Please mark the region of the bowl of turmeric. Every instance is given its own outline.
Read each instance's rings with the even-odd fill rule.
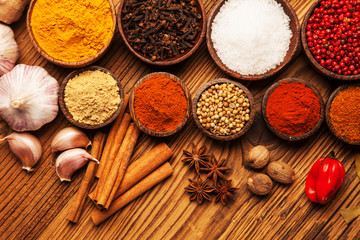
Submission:
[[[185,125],[189,117],[190,113],[191,100],[189,92],[184,82],[174,75],[169,73],[161,72],[155,72],[145,76],[138,81],[133,88],[130,95],[130,114],[134,122],[140,130],[149,135],[157,137],[166,137],[174,134],[182,129]]]
[[[44,58],[53,63],[60,66],[72,68],[84,67],[93,63],[103,56],[106,52],[113,38],[116,26],[116,19],[114,6],[112,1],[90,0],[77,1],[75,0],[57,1],[41,0],[33,0],[30,5],[27,17],[27,28],[31,41],[35,48]]]

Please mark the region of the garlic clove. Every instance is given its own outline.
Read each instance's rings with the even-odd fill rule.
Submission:
[[[12,69],[13,69],[16,62],[19,57],[20,53],[19,48],[14,38],[14,34],[11,28],[10,27],[3,24],[0,24],[0,76],[8,72]]]
[[[60,154],[56,160],[56,172],[59,177],[61,181],[71,181],[71,177],[73,174],[75,172],[86,164],[89,160],[92,160],[99,164],[99,161],[91,156],[86,150],[79,148],[75,148],[66,151]]]
[[[26,131],[34,131],[39,129],[45,124],[54,120],[58,112],[58,93],[59,85],[56,79],[50,76],[45,69],[37,66],[30,66],[22,64],[18,64],[9,72],[0,77],[0,117],[4,119],[12,129],[19,132]]]
[[[11,150],[15,155],[21,162],[22,164],[22,168],[28,171],[28,172],[33,171],[33,166],[38,162],[41,157],[42,153],[42,147],[40,141],[34,136],[28,133],[20,133],[14,132],[4,138],[4,140],[7,140],[9,144]]]
[[[69,149],[81,147],[86,148],[91,145],[91,142],[86,135],[86,134],[77,128],[73,127],[68,127],[59,131],[54,137],[51,144],[52,150],[52,152],[63,151]]]

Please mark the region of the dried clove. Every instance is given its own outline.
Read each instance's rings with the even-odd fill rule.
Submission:
[[[187,0],[126,0],[122,9],[122,21],[124,32],[129,43],[135,50],[145,57],[155,61],[173,58],[186,53],[195,45],[197,39],[200,35],[200,25],[203,20],[194,0]]]

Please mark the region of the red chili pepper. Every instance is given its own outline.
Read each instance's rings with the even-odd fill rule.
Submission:
[[[309,199],[313,202],[322,204],[326,204],[331,199],[342,184],[344,180],[345,174],[345,170],[341,162],[335,159],[333,150],[327,157],[323,157],[317,160],[313,165],[308,174],[306,182],[306,194]]]

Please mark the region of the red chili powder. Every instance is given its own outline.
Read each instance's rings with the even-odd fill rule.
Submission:
[[[302,135],[311,130],[319,120],[320,116],[320,103],[318,98],[312,90],[303,83],[293,82],[288,82],[284,81],[269,96],[266,108],[266,115],[272,127],[280,133],[290,136],[297,136]]]
[[[136,116],[141,123],[148,128],[157,132],[169,131],[175,129],[182,121],[186,113],[188,106],[187,100],[184,92],[179,83],[169,78],[161,76],[156,76],[145,81],[135,89],[134,108]]]

